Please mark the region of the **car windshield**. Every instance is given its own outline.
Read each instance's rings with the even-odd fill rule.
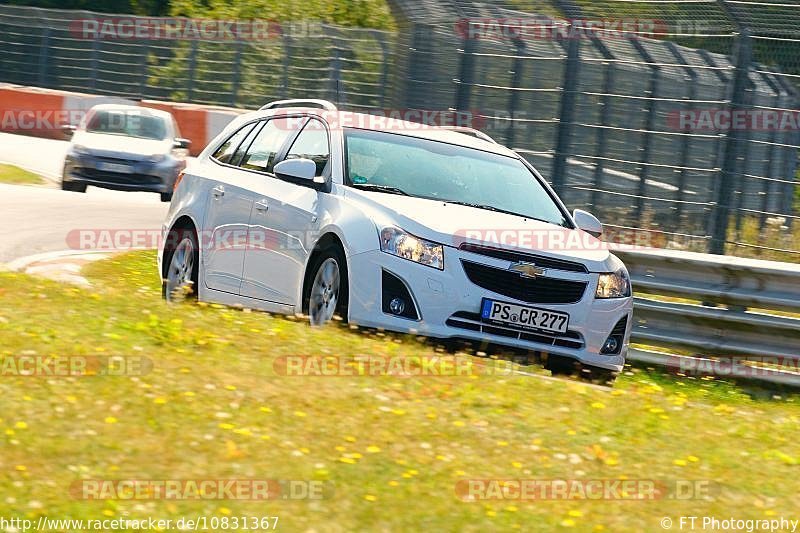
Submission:
[[[521,161],[515,158],[442,142],[391,133],[366,130],[350,129],[345,132],[346,140],[347,186],[390,194],[401,194],[467,205],[488,210],[505,212],[568,227],[563,213],[543,185]]]
[[[167,138],[167,127],[165,121],[162,117],[147,114],[137,111],[121,111],[102,110],[93,113],[86,127],[86,132],[120,135],[156,140],[162,140]]]

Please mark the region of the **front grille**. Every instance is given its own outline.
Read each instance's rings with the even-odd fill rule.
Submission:
[[[458,249],[465,251],[499,259],[515,262],[531,262],[542,268],[552,269],[575,272],[588,273],[588,269],[583,264],[569,261],[504,249],[485,246],[467,243],[462,243]]]
[[[566,280],[540,276],[535,278],[521,276],[516,272],[511,271],[468,261],[462,260],[463,267],[468,278],[475,284],[490,291],[519,300],[531,303],[552,304],[570,304],[580,301],[585,291],[587,282],[581,281]]]
[[[157,185],[161,183],[161,179],[155,176],[136,174],[121,173],[102,171],[90,168],[77,169],[79,174],[85,178],[102,182],[123,185]]]
[[[562,334],[535,332],[510,327],[486,324],[478,313],[462,312],[456,312],[447,319],[446,324],[451,327],[526,341],[555,346],[576,349],[581,349],[584,345],[583,338],[578,332],[568,331]]]

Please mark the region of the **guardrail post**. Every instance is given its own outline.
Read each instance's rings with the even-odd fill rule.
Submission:
[[[282,65],[281,92],[280,97],[284,99],[288,98],[289,82],[289,70],[291,63],[292,53],[291,55],[292,40],[289,34],[291,32],[284,32],[282,37],[284,52],[283,54]]]
[[[344,99],[341,93],[341,50],[338,41],[334,41],[333,56],[330,66],[330,78],[331,82],[330,87],[331,100],[338,105],[343,103]]]
[[[386,93],[389,86],[388,80],[389,72],[389,50],[384,33],[372,30],[372,34],[378,42],[381,49],[382,59],[382,65],[380,87],[379,107],[381,108],[385,107]]]
[[[141,72],[139,92],[140,94],[140,99],[145,99],[148,77],[148,62],[147,64],[148,56],[148,45],[146,39],[142,45],[141,44],[142,49],[140,57],[140,66]]]
[[[715,207],[711,220],[711,239],[709,253],[724,255],[729,223],[732,195],[736,182],[738,160],[742,145],[746,140],[746,133],[739,129],[731,128],[725,142],[720,177],[716,191]],[[737,42],[736,65],[730,102],[731,110],[743,109],[746,103],[746,91],[749,80],[749,70],[752,58],[752,45],[748,28],[741,28],[741,32]]]

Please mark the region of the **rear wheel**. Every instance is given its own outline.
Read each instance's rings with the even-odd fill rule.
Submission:
[[[62,180],[61,185],[62,190],[74,192],[85,193],[87,188],[86,184],[82,183],[74,182],[68,182]]]
[[[169,241],[177,243],[170,253],[164,254],[168,265],[165,274],[165,278],[162,283],[162,295],[168,302],[174,302],[197,299],[198,266],[199,262],[199,249],[196,237],[193,230],[172,230]]]
[[[337,315],[346,319],[347,314],[348,288],[346,266],[343,254],[336,248],[328,248],[318,255],[311,269],[312,274],[310,286],[308,290],[307,301],[308,313],[311,325],[319,326],[331,321]]]

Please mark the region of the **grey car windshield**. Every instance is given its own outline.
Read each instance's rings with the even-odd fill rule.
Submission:
[[[150,115],[139,112],[115,111],[101,110],[92,114],[85,131],[92,133],[114,134],[154,140],[162,140],[167,138],[167,125],[162,117]]]
[[[400,194],[468,205],[484,209],[505,212],[564,226],[569,226],[563,213],[543,185],[521,161],[515,158],[442,142],[398,134],[366,130],[349,129],[345,132],[347,175],[346,184],[355,188],[393,194]]]

